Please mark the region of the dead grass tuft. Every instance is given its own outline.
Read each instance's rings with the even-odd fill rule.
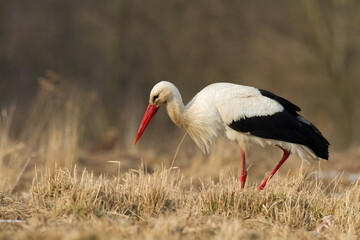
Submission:
[[[317,221],[325,215],[331,214],[332,205],[328,205],[326,194],[324,191],[322,184],[310,180],[310,174],[305,174],[301,171],[300,175],[296,177],[289,177],[286,179],[278,179],[274,181],[263,191],[259,192],[255,184],[244,191],[239,191],[239,185],[237,178],[221,175],[219,183],[210,182],[202,187],[201,196],[201,205],[205,214],[221,214],[227,216],[235,216],[243,218],[251,218],[254,216],[261,217],[270,221],[274,222],[294,228],[303,228],[308,230],[313,229]]]
[[[78,178],[75,170],[73,174],[66,170],[58,170],[54,176],[48,179],[45,185],[40,181],[35,181],[31,189],[31,203],[35,205],[41,205],[57,216],[64,215],[73,215],[80,218],[110,216],[125,216],[139,218],[143,216],[157,216],[169,212],[173,212],[181,200],[180,196],[183,194],[181,189],[182,179],[179,175],[178,170],[168,169],[161,171],[156,171],[152,174],[148,174],[143,167],[139,170],[130,171],[120,176],[109,179],[103,176],[97,177],[85,170],[79,178]],[[175,170],[178,174],[170,174]]]

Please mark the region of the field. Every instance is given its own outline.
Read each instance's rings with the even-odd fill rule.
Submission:
[[[113,177],[95,176],[85,169],[79,176],[77,169],[71,172],[67,170],[57,170],[53,176],[42,180],[35,178],[30,189],[20,194],[1,194],[1,219],[21,220],[21,223],[1,223],[0,239],[88,239],[199,239],[355,239],[359,238],[360,210],[360,187],[358,181],[342,189],[342,178],[340,175],[327,185],[319,179],[314,178],[314,174],[301,169],[298,175],[292,177],[274,178],[263,192],[257,192],[255,184],[249,184],[244,191],[240,191],[237,177],[232,174],[220,173],[219,181],[201,180],[198,187],[191,179],[184,177],[178,168],[165,168],[148,173],[143,166],[137,170],[130,170]],[[320,230],[319,223],[327,215],[331,227]]]
[[[41,238],[54,239],[137,239],[141,238],[154,239],[312,239],[357,239],[359,235],[359,225],[360,221],[359,186],[358,182],[350,186],[339,194],[339,178],[326,187],[321,181],[310,181],[311,176],[302,172],[297,176],[273,180],[266,190],[259,193],[254,186],[248,186],[246,190],[240,192],[237,177],[221,174],[218,182],[208,181],[202,182],[201,187],[197,189],[183,177],[178,169],[165,169],[149,174],[140,169],[127,172],[114,178],[96,177],[85,171],[79,177],[67,171],[58,171],[53,177],[41,184],[35,180],[27,195],[20,196],[1,194],[1,211],[2,219],[19,219],[22,223],[1,223],[1,239],[37,239]],[[331,227],[320,233],[315,231],[320,219],[326,216],[331,216]]]
[[[139,147],[132,146],[133,137],[129,135],[128,147],[118,147],[118,133],[114,130],[109,131],[102,140],[92,144],[84,143],[80,126],[85,125],[86,106],[79,107],[82,102],[67,91],[54,90],[51,81],[40,79],[40,90],[29,111],[28,118],[17,138],[13,138],[10,133],[16,108],[3,109],[0,124],[0,173],[2,179],[0,185],[0,239],[213,239],[358,239],[360,235],[360,185],[358,177],[360,152],[357,147],[341,152],[331,152],[330,161],[312,162],[308,164],[292,155],[285,165],[260,193],[256,188],[274,166],[280,157],[280,151],[276,149],[254,147],[248,152],[249,168],[247,184],[244,190],[240,190],[239,177],[240,154],[237,147],[220,141],[209,155],[203,155],[187,136],[182,144],[160,144],[150,147],[146,143],[152,135],[144,136]],[[161,149],[168,148],[166,152],[156,152],[157,148]],[[177,143],[181,141],[181,131],[179,137]],[[77,92],[74,96],[83,96]]]
[[[184,1],[155,0],[143,1],[109,0],[46,1],[0,0],[0,239],[289,239],[360,239],[360,96],[360,0],[300,1],[210,1],[206,0]],[[160,108],[135,147],[133,142],[149,99],[150,88],[163,80],[173,82],[178,88],[186,105],[200,89],[216,82],[229,82],[264,89],[287,99],[300,107],[302,115],[316,125],[331,144],[329,161],[305,162],[292,154],[261,193],[257,188],[281,158],[282,150],[252,146],[246,153],[248,172],[245,189],[240,190],[240,152],[238,146],[219,140],[209,154],[203,154],[193,141],[171,122],[164,107]]]

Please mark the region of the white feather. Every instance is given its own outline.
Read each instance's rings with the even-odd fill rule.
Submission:
[[[258,116],[262,116],[271,115],[277,112],[281,112],[284,109],[282,105],[275,101],[262,95],[261,94],[258,89],[251,87],[232,84],[227,84],[223,83],[219,86],[215,85],[214,87],[221,87],[217,92],[216,90],[215,101],[216,107],[225,123],[229,124],[234,121],[247,117],[248,118]]]

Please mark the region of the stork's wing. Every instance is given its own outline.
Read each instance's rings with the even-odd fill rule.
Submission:
[[[235,88],[234,91],[228,91],[228,95],[222,98],[217,94],[216,101],[217,108],[224,122],[231,128],[239,132],[267,139],[271,139],[299,144],[307,146],[313,150],[317,156],[326,159],[328,158],[328,148],[329,144],[317,128],[301,116],[296,113],[301,109],[285,99],[264,90],[248,91],[249,94],[236,94]]]
[[[262,95],[258,89],[252,87],[248,87],[244,86],[235,85],[231,88],[223,89],[217,92],[215,97],[215,101],[216,107],[221,116],[222,120],[228,125],[235,121],[235,122],[246,119],[250,119],[258,117],[275,115],[274,114],[279,112],[283,112],[284,106],[278,102],[268,97]]]

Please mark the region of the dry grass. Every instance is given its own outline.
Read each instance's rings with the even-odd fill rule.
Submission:
[[[340,152],[335,154],[329,165],[324,164],[324,170],[341,169],[352,170],[331,178],[324,178],[308,166],[299,164],[293,157],[260,193],[256,190],[258,183],[271,168],[280,153],[269,151],[249,154],[250,159],[263,158],[262,164],[250,164],[249,176],[246,188],[241,192],[236,168],[238,161],[237,148],[225,146],[221,141],[211,155],[204,157],[192,148],[191,143],[185,141],[174,164],[170,169],[172,154],[159,154],[149,151],[117,151],[116,138],[112,135],[94,148],[79,144],[81,137],[79,129],[83,124],[87,101],[76,96],[87,96],[72,93],[56,83],[59,76],[49,74],[48,79],[40,79],[40,91],[30,111],[29,118],[18,138],[14,139],[9,135],[14,108],[3,110],[0,120],[0,171],[2,179],[0,185],[0,239],[144,239],[330,239],[358,239],[360,235],[360,181],[347,180],[349,173],[357,173],[360,167],[354,164],[360,155],[356,149],[347,152],[348,166],[344,167]],[[322,218],[331,215],[330,227],[319,234],[315,230]],[[283,177],[279,177],[290,167],[296,169]],[[23,222],[6,222],[2,220],[20,220]],[[145,164],[138,166],[141,156]]]
[[[15,196],[1,195],[1,219],[22,219],[24,223],[0,223],[2,239],[21,239],[31,235],[35,239],[45,237],[56,239],[81,239],[89,237],[96,239],[123,238],[136,239],[140,238],[161,239],[236,239],[241,238],[252,239],[357,239],[360,235],[360,186],[358,181],[339,193],[339,177],[330,185],[324,186],[322,182],[314,180],[312,174],[307,174],[302,171],[297,177],[275,178],[264,191],[258,192],[255,185],[249,186],[243,191],[239,191],[239,183],[236,177],[222,174],[219,182],[205,181],[199,189],[189,188],[178,169],[169,169],[157,170],[150,175],[142,168],[137,171],[129,171],[111,179],[101,176],[97,177],[86,171],[79,176],[66,170],[57,170],[54,176],[43,182],[36,178],[29,192],[31,196],[26,200],[14,200]],[[313,232],[322,217],[332,215],[333,223],[330,228],[321,233]]]

